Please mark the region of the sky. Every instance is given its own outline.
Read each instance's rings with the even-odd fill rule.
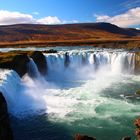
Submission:
[[[23,23],[45,24],[60,24],[75,23],[96,22],[108,22],[116,25],[122,27],[129,27],[140,28],[140,0],[0,0],[0,25],[7,25]]]

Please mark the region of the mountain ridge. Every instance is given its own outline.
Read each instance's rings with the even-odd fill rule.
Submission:
[[[122,28],[112,24],[108,23],[101,22],[99,23],[85,23],[67,24],[51,25],[31,24],[25,24],[5,25],[1,25],[0,28],[0,46],[5,45],[10,45],[26,44],[30,44],[43,43],[47,45],[47,43],[51,45],[51,44],[55,46],[61,42],[60,44],[66,43],[68,45],[72,43],[78,43],[82,42],[81,44],[85,42],[85,44],[89,42],[93,43],[105,41],[115,41],[136,40],[140,40],[140,30],[139,30],[132,28]]]

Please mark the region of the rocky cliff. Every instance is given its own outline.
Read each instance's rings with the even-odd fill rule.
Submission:
[[[13,136],[12,131],[10,124],[9,116],[7,108],[7,104],[6,101],[1,92],[0,93],[0,140],[13,140]]]
[[[13,52],[0,53],[0,68],[8,69],[12,69],[16,71],[19,75],[21,77],[28,72],[28,64],[30,60],[30,58],[32,58],[36,64],[38,68],[38,69],[42,75],[46,74],[47,70],[47,66],[46,59],[42,52],[36,51],[23,52],[21,51],[16,52],[17,51]],[[51,52],[52,54],[52,49]]]
[[[30,57],[33,59],[37,66],[40,73],[43,75],[47,73],[47,66],[46,59],[42,52],[38,51],[36,51],[32,53]]]

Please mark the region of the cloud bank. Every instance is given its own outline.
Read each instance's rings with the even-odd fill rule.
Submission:
[[[54,16],[48,16],[43,18],[37,19],[32,16],[35,15],[36,14],[36,15],[40,13],[35,12],[37,13],[34,13],[32,14],[34,15],[28,14],[17,12],[13,12],[5,10],[0,10],[0,25],[4,25],[19,24],[26,23],[41,24],[60,24],[74,22],[77,20],[68,21],[64,21],[59,19],[58,17]]]
[[[31,23],[35,22],[35,20],[32,16],[32,15],[20,13],[18,12],[11,12],[4,10],[0,10],[0,25],[7,25],[11,24],[26,23]]]
[[[5,10],[0,10],[0,25],[4,25],[19,24],[25,23],[38,24],[60,24],[73,23],[77,23],[80,21],[74,20],[69,21],[65,20],[62,20],[55,16],[49,16],[41,18],[36,18],[33,16],[40,14],[37,12],[35,12],[31,14],[27,14],[19,12],[13,12]],[[130,27],[138,25],[140,25],[140,7],[136,7],[138,8],[133,8],[124,13],[123,13],[119,15],[112,16],[106,15],[95,15],[96,19],[96,22],[108,22],[117,25],[121,27]]]
[[[140,25],[140,7],[135,8],[131,9],[124,13],[119,15],[113,16],[112,17],[107,15],[103,15],[101,16],[99,15],[95,15],[97,23],[98,22],[107,22],[117,25],[121,27],[128,27],[138,25]]]

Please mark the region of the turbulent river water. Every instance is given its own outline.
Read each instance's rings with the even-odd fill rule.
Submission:
[[[32,59],[30,59],[29,68],[29,72],[21,79],[15,71],[11,70],[0,70],[0,90],[3,92],[7,102],[12,122],[12,127],[14,131],[15,140],[72,140],[74,135],[78,133],[94,136],[99,140],[118,140],[127,135],[128,135],[135,139],[133,122],[136,117],[139,116],[140,108],[140,97],[134,93],[140,88],[140,76],[133,74],[135,66],[134,56],[136,55],[132,52],[111,50],[76,50],[64,50],[54,54],[45,54],[47,66],[48,68],[47,73],[44,77],[39,73],[36,65]],[[34,74],[34,78],[30,77]]]

